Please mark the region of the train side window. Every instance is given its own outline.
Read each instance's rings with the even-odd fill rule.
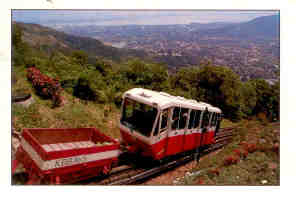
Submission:
[[[168,109],[167,109],[163,110],[163,111],[161,115],[161,124],[160,131],[161,133],[163,129],[164,131],[167,127],[168,123]]]
[[[218,125],[217,124],[217,119],[218,113],[215,113],[214,120],[214,126]]]
[[[214,126],[215,126],[216,113],[214,112],[210,115],[212,115],[211,120],[211,127]]]
[[[172,128],[173,130],[178,129],[183,129],[185,128],[188,117],[188,109],[186,108],[175,107],[173,112],[172,123]]]
[[[172,128],[174,131],[177,127],[178,128],[180,113],[180,109],[179,107],[175,107],[173,110],[172,123]]]
[[[197,110],[196,113],[196,118],[195,119],[193,128],[198,128],[200,124],[201,117],[202,111]]]
[[[196,110],[191,110],[190,115],[188,127],[188,129],[194,128],[195,121],[196,115]]]
[[[210,128],[212,126],[214,113],[213,112],[209,112],[209,121],[208,124]]]
[[[215,113],[215,122],[214,126],[218,125],[217,124],[218,117],[218,113]]]
[[[201,115],[201,111],[197,110],[191,110],[190,115],[189,123],[188,125],[188,129],[196,128],[199,127]]]
[[[209,123],[210,113],[206,110],[205,110],[203,115],[202,124],[201,128],[203,128],[207,127]]]
[[[188,109],[184,108],[181,108],[180,113],[180,118],[179,125],[178,129],[184,129],[186,127],[186,123],[188,118]]]
[[[217,125],[218,117],[218,113],[216,113],[215,118],[215,127]]]

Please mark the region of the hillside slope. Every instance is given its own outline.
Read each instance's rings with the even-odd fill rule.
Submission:
[[[274,15],[270,16],[265,16],[256,18],[253,20],[246,22],[227,26],[220,28],[205,30],[206,31],[203,30],[199,32],[194,32],[203,35],[213,36],[228,37],[232,37],[242,39],[275,39],[279,38],[279,31],[280,19],[279,15]]]
[[[93,127],[110,136],[115,138],[119,138],[119,133],[118,124],[120,116],[120,110],[113,104],[101,104],[90,101],[85,101],[75,97],[67,92],[63,91],[62,95],[64,98],[64,106],[56,108],[52,108],[52,103],[51,99],[46,99],[41,97],[36,94],[36,90],[32,87],[31,83],[26,79],[25,72],[21,69],[17,69],[17,80],[12,87],[12,92],[14,95],[14,91],[27,89],[25,91],[31,93],[33,99],[32,104],[25,106],[19,103],[12,103],[12,128],[20,132],[24,128],[68,128],[89,127]]]
[[[66,53],[70,53],[74,50],[82,50],[86,52],[90,55],[103,57],[117,61],[130,57],[136,57],[143,58],[147,56],[143,51],[130,50],[126,49],[120,49],[105,45],[100,41],[92,38],[76,36],[71,35],[43,26],[36,24],[29,24],[17,22],[16,24],[22,29],[23,33],[23,40],[31,45],[36,47],[40,47],[45,50],[59,50]]]

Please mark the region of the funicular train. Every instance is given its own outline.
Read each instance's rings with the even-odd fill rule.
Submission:
[[[209,104],[187,99],[162,92],[157,92],[140,88],[134,88],[124,93],[123,97],[122,112],[120,123],[120,130],[122,139],[121,143],[125,144],[129,152],[138,153],[142,156],[151,158],[155,160],[160,160],[166,157],[215,143],[215,136],[219,129],[222,115],[222,113],[220,109]]]
[[[12,162],[12,173],[14,173],[19,163],[22,163],[29,176],[29,183],[68,183],[103,174],[108,174],[113,166],[117,165],[120,158],[120,154],[126,147],[126,152],[138,154],[143,158],[150,158],[156,162],[167,157],[215,143],[215,136],[219,129],[221,118],[221,110],[208,104],[170,95],[163,92],[157,92],[145,89],[135,88],[124,93],[120,121],[121,142],[118,141],[100,132],[95,128],[32,128],[28,129],[24,128],[20,137],[20,145],[17,149],[14,160]]]

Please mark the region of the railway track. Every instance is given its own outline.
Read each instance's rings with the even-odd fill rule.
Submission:
[[[195,159],[195,152],[190,152],[190,153],[179,158],[174,160],[168,161],[157,166],[146,168],[131,168],[129,165],[129,169],[125,169],[117,173],[116,172],[112,172],[109,177],[102,180],[98,182],[92,182],[88,185],[129,185],[138,184],[143,182],[150,178],[161,174],[180,166],[185,164]],[[200,153],[200,158],[210,153],[223,147],[228,144],[231,140],[233,135],[232,130],[233,132],[234,128],[221,129],[221,130],[216,137],[216,143],[204,149]]]
[[[147,179],[161,174],[180,166],[185,164],[195,159],[195,157],[192,153],[192,155],[185,156],[182,158],[164,164],[138,173],[132,176],[118,180],[112,181],[114,182],[107,183],[107,185],[125,185],[138,184],[142,182],[147,180]],[[228,144],[227,142],[223,142],[223,143],[216,144],[204,150],[200,153],[201,157],[202,157],[208,154],[213,151],[217,150]]]

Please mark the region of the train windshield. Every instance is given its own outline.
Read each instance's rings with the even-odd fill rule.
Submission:
[[[152,130],[157,114],[157,109],[148,105],[126,98],[124,101],[122,112],[121,123],[125,126],[139,132],[141,134],[147,137],[151,135]]]

